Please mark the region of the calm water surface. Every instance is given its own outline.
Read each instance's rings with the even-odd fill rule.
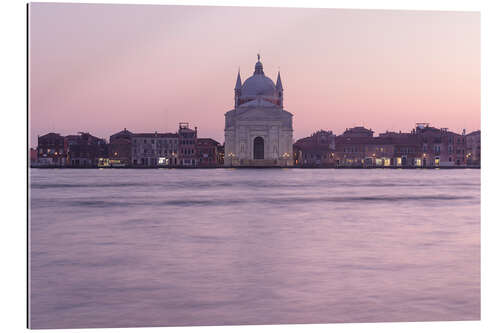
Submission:
[[[231,170],[32,170],[31,174],[31,297],[31,327],[36,328],[60,328],[295,323],[454,320],[480,319],[480,170],[316,170],[297,169]]]

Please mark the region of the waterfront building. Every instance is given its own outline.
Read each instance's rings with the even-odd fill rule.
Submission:
[[[397,167],[423,167],[422,154],[422,138],[414,132],[408,133],[389,133],[379,138],[384,140],[392,146],[392,157],[390,165]]]
[[[37,165],[42,166],[57,167],[61,167],[66,165],[67,153],[67,146],[64,137],[57,133],[52,132],[38,137],[37,154]]]
[[[174,133],[161,133],[155,132],[153,133],[135,133],[131,135],[131,154],[132,166],[137,167],[147,167],[170,166],[174,166],[178,165],[178,146],[179,144],[178,135]]]
[[[66,165],[72,167],[81,167],[85,168],[89,167],[108,166],[103,161],[107,160],[108,152],[108,148],[106,140],[94,136],[86,132],[80,132],[79,135],[69,135],[65,137],[65,140],[67,148],[67,161]]]
[[[218,148],[220,145],[218,142],[210,138],[197,138],[197,144],[196,149],[198,162],[197,166],[202,167],[215,167],[219,165],[218,154]]]
[[[132,153],[132,146],[131,139],[122,138],[118,138],[109,143],[109,153],[108,157],[109,161],[109,165],[113,167],[125,167],[131,165]]]
[[[283,86],[280,74],[278,71],[276,84],[264,74],[263,65],[258,54],[258,60],[255,66],[254,74],[242,83],[239,70],[238,72],[234,92],[234,109],[225,113],[225,144],[224,165],[229,166],[293,166],[292,137],[293,133],[292,120],[293,115],[283,109]]]
[[[197,126],[194,130],[189,127],[189,123],[185,122],[179,123],[178,136],[179,165],[185,167],[195,167],[199,164],[196,157],[197,155]]]
[[[125,167],[131,165],[132,157],[132,137],[133,133],[129,131],[125,128],[125,129],[110,136],[109,147],[109,165],[113,167]]]
[[[336,137],[336,162],[337,166],[356,167],[450,167],[464,166],[464,160],[466,152],[464,135],[451,132],[444,128],[438,129],[420,122],[411,132],[404,133],[400,132],[388,132],[382,133],[377,137],[373,137],[373,131],[358,127],[348,129],[341,135]]]
[[[332,131],[328,131],[320,130],[308,137],[297,140],[293,146],[293,153],[295,165],[300,166],[306,166],[310,167],[315,166],[335,166],[335,136]]]
[[[288,158],[272,160],[265,159],[247,160],[243,158],[236,160],[237,154],[227,154],[226,142],[222,145],[210,138],[197,138],[197,127],[191,129],[188,123],[180,123],[178,133],[132,133],[126,129],[110,136],[110,143],[84,132],[74,135],[62,136],[56,133],[50,133],[38,137],[37,149],[30,149],[30,165],[41,167],[126,167],[200,167],[233,166],[288,166]],[[437,128],[425,123],[418,123],[411,132],[385,132],[374,138],[372,130],[359,126],[346,129],[342,135],[335,136],[331,131],[320,130],[308,137],[297,140],[293,145],[291,157],[294,165],[306,167],[453,167],[480,166],[480,131],[459,134],[452,132],[445,128]],[[243,128],[254,121],[243,122],[240,118],[238,126]],[[251,143],[240,137],[240,144]],[[247,133],[256,129],[250,126]],[[264,157],[266,152],[264,147],[262,153]]]
[[[336,165],[344,167],[361,167],[365,166],[365,159],[367,159],[367,146],[373,143],[373,131],[360,126],[348,129],[346,129],[343,134],[336,137],[335,140],[335,153],[334,151]]]
[[[398,160],[394,158],[394,155],[396,150],[395,145],[394,138],[385,136],[381,136],[377,137],[374,137],[366,142],[365,149],[365,157],[363,163],[365,167],[389,167],[397,164]],[[398,164],[402,165],[401,160]]]
[[[458,134],[450,131],[446,128],[435,128],[428,125],[430,124],[418,123],[414,132],[422,138],[422,154],[423,166],[430,166],[437,167],[442,166],[446,167],[455,166],[466,166],[466,143],[465,132]]]
[[[445,135],[446,139],[446,149],[447,147],[445,158],[445,163],[440,164],[443,166],[466,166],[466,160],[467,150],[465,129],[461,134],[455,133],[447,130]]]
[[[336,137],[336,148],[334,152],[335,158],[335,164],[342,167],[360,167],[364,166],[366,156],[365,152],[366,146],[372,142],[372,138],[358,137],[347,137],[340,135]]]
[[[480,166],[481,162],[481,133],[479,129],[466,135],[466,164],[472,166]]]

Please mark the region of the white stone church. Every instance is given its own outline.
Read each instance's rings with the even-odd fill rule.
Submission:
[[[264,74],[263,67],[258,54],[258,60],[255,66],[254,74],[242,84],[239,70],[236,82],[235,91],[235,108],[225,113],[225,166],[243,167],[262,166],[293,166],[292,138],[293,134],[292,119],[293,115],[283,109],[283,87],[279,71],[277,77],[276,84]]]

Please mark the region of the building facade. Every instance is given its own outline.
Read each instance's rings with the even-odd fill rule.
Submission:
[[[382,133],[375,138],[372,131],[363,127],[356,127],[348,129],[341,135],[333,136],[334,148],[329,148],[318,139],[314,139],[315,135],[298,140],[294,145],[294,154],[296,166],[349,167],[407,167],[411,168],[420,167],[454,167],[477,166],[480,162],[480,132],[478,131],[465,135],[465,131],[461,134],[449,131],[445,128],[439,129],[420,122],[411,132],[403,133],[390,132]]]
[[[450,131],[446,128],[439,128],[432,127],[427,124],[418,124],[414,132],[422,139],[422,154],[423,166],[439,167],[464,166],[466,165],[465,156],[466,158],[466,140],[465,132],[458,134]]]
[[[198,165],[197,154],[197,126],[194,130],[189,127],[189,123],[183,122],[179,123],[178,136],[178,140],[179,161],[179,165],[183,167],[195,167]]]
[[[104,159],[107,159],[108,153],[108,147],[106,140],[94,136],[86,132],[80,132],[79,135],[69,135],[65,137],[68,152],[67,165],[71,167],[87,168],[101,166],[100,162]]]
[[[208,138],[198,138],[197,141],[197,147],[196,147],[198,167],[215,167],[219,166],[218,151],[220,144],[216,141],[212,139]]]
[[[131,165],[134,167],[168,167],[178,165],[178,146],[179,144],[178,135],[174,133],[134,133],[131,137]]]
[[[466,164],[470,166],[481,166],[481,131],[477,130],[466,135]]]
[[[295,165],[307,167],[320,166],[335,166],[335,161],[334,155],[335,149],[335,136],[332,131],[327,131],[321,130],[308,137],[297,140],[293,146]]]
[[[224,147],[211,138],[197,139],[197,128],[191,129],[188,123],[180,123],[178,133],[134,133],[126,129],[111,135],[109,145],[105,140],[84,132],[74,135],[62,136],[56,133],[50,133],[38,137],[37,149],[30,149],[30,166],[37,167],[61,167],[84,168],[97,167],[101,168],[108,167],[131,167],[135,168],[154,167],[211,167],[222,166],[224,162]]]
[[[109,165],[112,167],[129,167],[132,163],[132,139],[133,133],[129,131],[125,128],[125,129],[121,131],[110,136],[109,147]]]
[[[258,54],[258,60],[255,66],[254,74],[242,84],[240,72],[238,72],[234,93],[234,109],[225,113],[225,142],[224,165],[233,167],[248,166],[293,166],[293,160],[292,140],[293,132],[292,119],[293,115],[283,109],[283,87],[279,71],[277,77],[276,84],[264,74],[263,67]]]
[[[67,162],[67,145],[64,137],[57,133],[51,133],[46,134],[38,137],[37,154],[37,166],[57,167],[61,167],[66,166]]]
[[[374,144],[373,131],[362,127],[355,127],[350,129],[346,129],[343,134],[336,137],[335,140],[335,147],[334,156],[336,165],[342,167],[361,167],[365,166],[365,160],[370,157],[373,158],[374,156],[368,152],[371,145]],[[379,142],[377,143],[380,145],[383,143]]]

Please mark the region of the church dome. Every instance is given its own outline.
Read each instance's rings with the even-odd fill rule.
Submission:
[[[241,91],[242,96],[276,96],[276,87],[273,81],[269,78],[263,74],[255,74],[246,80],[242,86]]]
[[[261,101],[266,101],[273,104],[279,108],[283,108],[283,88],[279,71],[276,83],[264,74],[263,65],[260,60],[260,54],[257,54],[258,60],[255,66],[255,70],[252,76],[246,79],[242,85],[241,82],[240,72],[238,72],[235,88],[234,87],[235,95],[235,108],[245,105],[246,106],[250,106],[249,102],[256,100],[259,100],[259,105],[262,105]]]

